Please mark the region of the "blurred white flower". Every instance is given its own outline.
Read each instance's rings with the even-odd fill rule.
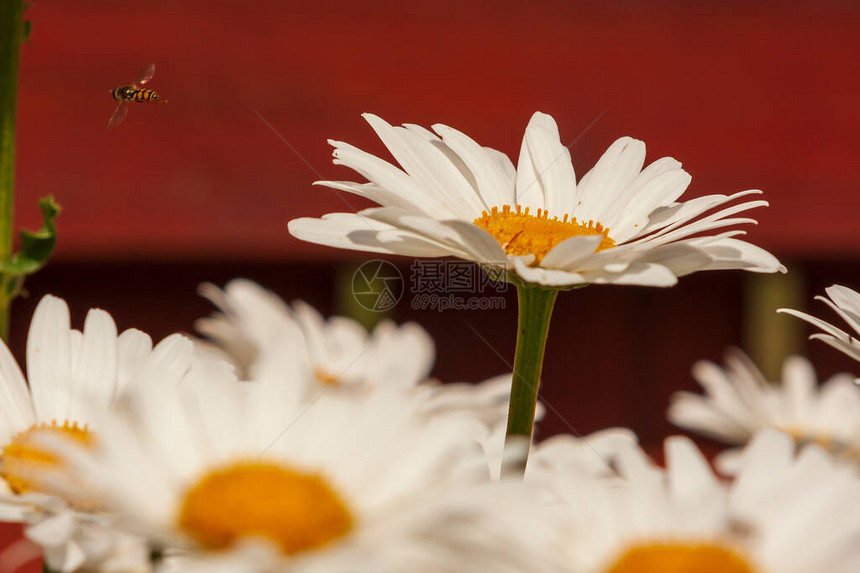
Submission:
[[[809,338],[821,340],[854,359],[860,362],[860,341],[855,337],[831,324],[806,313],[791,309],[778,309],[778,312],[794,315],[821,329],[824,333],[813,334]],[[822,296],[814,297],[829,306],[849,325],[854,332],[860,335],[860,293],[844,286],[834,285],[825,290],[830,299]]]
[[[222,311],[197,321],[195,327],[222,349],[249,379],[257,379],[261,374],[275,374],[265,367],[272,354],[287,355],[295,363],[289,366],[294,371],[307,370],[318,388],[333,385],[352,391],[366,391],[378,386],[400,386],[408,389],[428,378],[436,349],[430,336],[416,323],[408,323],[398,326],[389,320],[382,320],[370,334],[358,321],[338,316],[325,319],[313,308],[300,300],[288,305],[276,295],[251,281],[236,278],[222,290],[210,284],[201,285],[200,292]]]
[[[736,204],[703,217],[710,210],[759,191],[746,191],[729,196],[713,195],[677,202],[692,180],[677,161],[667,156],[644,168],[645,143],[628,137],[617,140],[586,175],[577,182],[568,149],[560,141],[558,127],[551,116],[536,112],[526,128],[517,168],[504,154],[476,143],[466,135],[442,124],[433,125],[435,133],[416,125],[392,126],[374,114],[363,115],[403,169],[341,141],[332,141],[335,163],[352,168],[370,182],[323,181],[319,184],[365,197],[382,206],[353,213],[331,213],[320,219],[304,218],[289,221],[290,233],[306,241],[348,249],[422,257],[452,256],[516,273],[523,281],[561,287],[591,283],[605,283],[672,286],[679,277],[698,271],[736,268],[759,272],[785,271],[776,258],[762,249],[735,238],[745,232],[731,229],[709,237],[700,234],[753,221],[733,215],[768,203],[759,200]]]
[[[0,516],[4,521],[19,521],[28,524],[25,535],[43,547],[47,565],[55,571],[70,571],[82,566],[93,566],[115,557],[113,549],[123,545],[123,555],[128,555],[127,547],[134,542],[115,536],[107,516],[98,515],[98,507],[88,503],[70,504],[69,500],[46,494],[26,476],[32,467],[56,467],[59,461],[36,444],[39,435],[61,434],[89,448],[100,438],[100,429],[90,412],[110,409],[128,386],[174,384],[197,377],[209,377],[214,374],[229,375],[220,365],[197,362],[192,355],[193,346],[189,339],[176,335],[167,338],[154,348],[148,335],[132,328],[119,335],[111,315],[99,309],[89,310],[83,331],[71,329],[68,305],[61,299],[48,295],[39,302],[33,317],[27,343],[27,380],[7,347],[0,342],[0,442],[2,448]]]
[[[259,382],[232,384],[190,381],[159,397],[146,392],[129,401],[125,417],[110,416],[102,423],[110,429],[92,450],[55,436],[43,437],[42,444],[64,460],[80,480],[92,485],[99,503],[126,516],[125,526],[166,547],[185,549],[176,570],[291,571],[514,571],[545,570],[551,534],[542,520],[529,520],[530,508],[519,487],[491,487],[476,440],[485,432],[481,425],[461,417],[445,416],[428,419],[420,414],[424,400],[405,393],[378,392],[360,401],[334,394],[323,395],[309,407],[284,398],[288,385]],[[46,473],[39,476],[46,486],[62,487],[68,481]]]
[[[559,507],[567,512],[559,518],[558,531],[566,541],[562,546],[570,573],[700,573],[706,571],[725,573],[848,573],[856,571],[860,560],[860,478],[850,466],[839,465],[817,446],[806,446],[798,455],[791,437],[772,430],[759,434],[744,451],[737,479],[731,484],[721,481],[713,473],[704,457],[687,438],[675,437],[666,441],[666,470],[657,468],[640,452],[625,450],[619,454],[619,471],[624,480],[587,480],[575,475],[566,480],[559,479],[558,490],[564,500]]]
[[[727,356],[725,369],[705,360],[694,365],[693,374],[705,390],[705,396],[681,391],[674,396],[668,414],[669,419],[677,425],[730,444],[743,445],[762,429],[773,428],[786,432],[800,444],[815,442],[835,455],[851,456],[860,460],[860,389],[848,374],[837,374],[819,387],[815,370],[809,361],[799,356],[789,357],[784,364],[781,382],[769,383],[745,354],[735,351]],[[718,457],[720,468],[732,472],[733,451]]]
[[[442,383],[429,377],[435,354],[435,344],[427,332],[418,324],[410,322],[399,326],[389,320],[382,320],[370,334],[358,321],[345,317],[335,316],[325,319],[307,303],[295,300],[290,306],[272,292],[249,280],[236,278],[222,289],[210,284],[201,285],[200,292],[221,310],[197,321],[196,328],[211,341],[202,345],[213,344],[250,380],[270,379],[279,384],[285,382],[295,389],[294,399],[312,402],[324,391],[361,398],[375,391],[417,391],[427,399],[424,412],[430,415],[466,412],[491,427],[506,421],[512,375],[500,375],[479,383]],[[538,419],[543,414],[538,405]]]

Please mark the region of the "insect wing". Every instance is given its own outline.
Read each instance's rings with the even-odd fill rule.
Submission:
[[[143,70],[136,81],[134,83],[134,87],[138,87],[143,85],[147,83],[151,80],[154,75],[155,69],[155,64],[150,62]]]
[[[128,106],[126,101],[122,99],[118,104],[108,123],[108,129],[112,128],[119,124],[126,116],[128,111]]]

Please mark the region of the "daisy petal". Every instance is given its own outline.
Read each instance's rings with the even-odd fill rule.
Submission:
[[[422,211],[436,217],[449,217],[455,215],[435,193],[423,187],[407,174],[392,164],[344,142],[328,141],[335,147],[333,163],[351,168],[373,183],[386,190],[385,194],[374,193],[373,200],[385,201],[382,206],[396,206],[402,204],[414,204]],[[354,192],[354,188],[342,187],[330,184],[339,182],[320,181],[316,184],[342,189],[349,192]],[[370,191],[366,188],[361,191]]]
[[[19,366],[6,345],[0,340],[0,413],[0,444],[6,444],[11,437],[22,429],[27,428],[35,423],[36,418],[27,384]]]
[[[145,372],[141,376],[142,380],[157,387],[168,388],[177,387],[189,369],[191,364],[193,345],[190,339],[180,334],[174,334],[167,337],[155,346]]]
[[[698,197],[682,203],[678,203],[657,209],[649,215],[649,221],[646,227],[639,231],[633,238],[638,242],[646,242],[662,236],[692,221],[704,213],[716,207],[748,195],[761,194],[761,190],[748,190],[729,195],[711,195]]]
[[[675,425],[721,441],[736,444],[742,444],[748,439],[750,434],[749,430],[739,425],[738,421],[717,410],[705,402],[701,396],[685,392],[679,392],[672,396],[672,401],[667,414],[669,420]]]
[[[521,149],[517,172],[516,195],[517,205],[535,210],[539,208],[548,210],[553,213],[572,213],[576,195],[576,180],[569,150],[561,144],[557,126],[553,118],[537,111],[532,117],[527,127]]]
[[[442,124],[437,124],[432,127],[442,138],[445,143],[465,162],[475,179],[476,185],[485,204],[490,207],[511,204],[515,190],[516,180],[511,171],[498,169],[498,159],[495,150],[484,148],[463,133]],[[506,161],[507,156],[499,153]]]
[[[64,420],[71,397],[72,378],[71,373],[71,341],[69,309],[64,301],[51,295],[45,295],[38,304],[33,316],[28,337],[27,352],[27,370],[33,402],[37,417],[42,420]]]
[[[704,456],[689,438],[679,436],[667,438],[665,445],[666,461],[668,473],[669,486],[673,496],[678,501],[698,498],[720,488],[718,481]]]
[[[85,419],[85,410],[81,409],[80,402],[100,403],[105,409],[113,398],[116,389],[117,369],[117,331],[115,323],[108,313],[99,309],[93,309],[87,314],[79,358],[76,362],[73,374],[74,394],[65,419],[76,420]]]
[[[547,286],[559,286],[585,283],[586,281],[580,274],[559,270],[555,270],[538,267],[529,266],[530,257],[510,257],[510,260],[516,273],[526,281]]]
[[[139,371],[149,356],[153,347],[151,338],[145,333],[136,329],[128,329],[119,335],[117,342],[117,393],[125,390],[135,373]]]
[[[421,195],[409,195],[392,191],[375,183],[359,183],[344,181],[315,181],[313,185],[328,187],[332,189],[348,192],[368,199],[386,207],[409,208],[429,214],[435,210],[434,206],[420,201]]]
[[[394,127],[373,114],[365,113],[363,116],[407,173],[421,186],[436,193],[443,204],[453,213],[473,212],[476,218],[483,209],[475,189],[465,180],[458,168],[450,162],[440,150],[425,138],[406,129]]]
[[[833,310],[856,332],[860,335],[860,323],[858,323],[858,317],[856,313],[851,311],[850,309],[844,308],[839,304],[824,297],[819,296],[815,299],[820,300],[829,306]],[[832,287],[828,290],[833,290]]]
[[[589,282],[597,284],[619,284],[666,287],[677,283],[677,278],[670,269],[662,265],[654,263],[645,263],[636,261],[630,264],[624,271],[616,272],[610,272],[588,271],[581,274]]]
[[[371,219],[360,213],[336,213],[328,214],[319,219],[311,218],[303,218],[291,220],[288,226],[290,233],[299,239],[318,244],[338,246],[345,249],[390,254],[400,254],[410,256],[444,256],[450,252],[411,233],[405,232],[389,225],[385,225],[377,221],[367,222]]]
[[[384,208],[365,210],[367,215],[394,228],[406,230],[430,242],[445,246],[449,254],[455,254],[462,258],[496,264],[505,260],[506,255],[497,241],[484,230],[472,224],[457,220],[438,220],[414,214],[407,211]]]
[[[845,332],[824,321],[806,313],[792,309],[785,308],[781,308],[777,309],[777,313],[789,314],[797,317],[823,330],[837,339],[847,342],[852,338]]]
[[[603,221],[611,218],[607,210],[640,173],[644,164],[646,150],[644,142],[628,137],[622,137],[615,141],[600,158],[597,163],[581,180],[577,188],[577,203],[572,214],[580,220],[588,220]]]
[[[835,304],[846,311],[856,315],[860,314],[860,293],[857,292],[847,287],[839,285],[833,285],[825,289],[826,294],[832,299]]]
[[[552,249],[542,260],[542,266],[560,269],[569,268],[573,268],[581,262],[587,257],[594,254],[603,237],[600,235],[581,235],[572,237],[561,242]]]
[[[845,341],[838,338],[822,334],[812,334],[810,339],[822,341],[834,348],[846,354],[855,360],[860,361],[860,345],[851,343],[850,341]]]
[[[711,263],[704,267],[703,270],[738,269],[759,273],[788,272],[787,268],[779,262],[777,258],[762,248],[747,242],[730,238],[725,238],[708,242],[701,248],[713,259]]]
[[[691,175],[679,167],[680,163],[671,158],[662,158],[647,167],[628,188],[625,194],[619,196],[613,204],[606,209],[609,214],[605,226],[609,228],[614,239],[618,242],[625,242],[634,236],[648,224],[649,215],[659,208],[667,207],[676,201],[688,187],[691,181]]]
[[[637,260],[644,262],[660,264],[670,269],[675,276],[680,277],[702,269],[713,263],[714,259],[703,249],[689,242],[678,242],[663,245],[647,251]]]

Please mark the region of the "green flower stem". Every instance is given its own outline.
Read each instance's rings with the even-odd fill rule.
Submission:
[[[15,147],[18,70],[20,47],[24,38],[25,29],[23,21],[24,0],[0,0],[0,260],[6,260],[11,256],[13,240],[14,210]],[[0,294],[0,336],[7,339],[9,306],[12,297],[8,296],[7,289],[3,288]]]
[[[519,306],[518,330],[512,387],[507,426],[506,445],[516,440],[531,440],[534,423],[534,419],[545,349],[552,312],[559,290],[521,283],[517,285]],[[524,464],[520,470],[524,471]]]
[[[0,285],[0,338],[4,341],[8,341],[9,329],[9,316],[12,297],[7,296],[6,293],[5,277],[1,282],[5,284]]]

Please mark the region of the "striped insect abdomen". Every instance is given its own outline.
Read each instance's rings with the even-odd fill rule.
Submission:
[[[152,90],[148,89],[138,89],[132,98],[136,101],[148,101],[158,99],[158,94]]]

